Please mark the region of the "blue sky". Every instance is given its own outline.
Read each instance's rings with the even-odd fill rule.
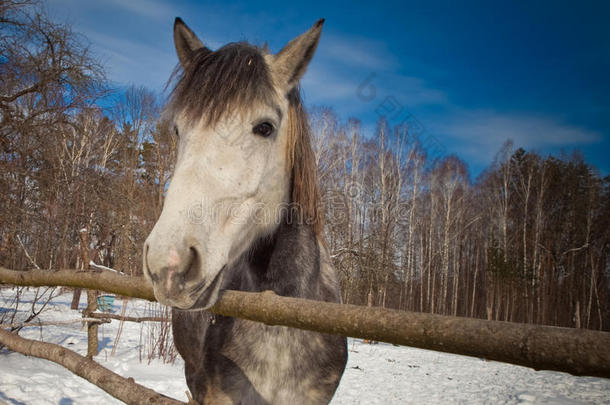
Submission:
[[[603,175],[610,172],[610,1],[481,1],[351,2],[310,1],[302,3],[279,2],[226,2],[151,0],[48,0],[48,8],[52,16],[73,25],[74,29],[88,37],[96,54],[107,65],[109,78],[118,88],[132,83],[161,91],[177,60],[172,43],[173,18],[180,15],[206,45],[214,49],[228,42],[246,40],[259,46],[267,41],[272,51],[278,51],[286,42],[307,29],[320,17],[326,20],[319,48],[302,83],[304,97],[308,106],[331,106],[343,120],[352,117],[360,118],[367,133],[372,136],[378,116],[385,112],[393,125],[407,119],[420,125],[422,137],[432,143],[438,154],[456,154],[467,162],[474,177],[489,164],[504,141],[510,137],[516,145],[544,154],[581,149],[588,162],[599,168]]]

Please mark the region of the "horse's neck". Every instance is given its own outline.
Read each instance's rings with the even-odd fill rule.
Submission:
[[[283,222],[272,236],[259,240],[245,259],[245,264],[249,277],[241,287],[258,291],[271,290],[280,295],[315,299],[319,297],[320,269],[320,251],[317,238],[311,226],[304,224]]]

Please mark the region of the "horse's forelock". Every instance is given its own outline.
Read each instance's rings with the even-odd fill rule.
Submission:
[[[176,84],[171,93],[166,111],[174,114],[181,113],[189,123],[196,124],[204,117],[204,125],[213,125],[226,114],[242,111],[259,102],[269,102],[274,94],[270,72],[263,55],[264,50],[246,43],[231,43],[213,52],[203,47],[194,53],[192,61],[183,67],[178,66],[170,81]]]

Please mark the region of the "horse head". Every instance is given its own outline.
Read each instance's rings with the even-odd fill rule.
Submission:
[[[244,43],[231,43],[215,51],[208,49],[178,17],[174,25],[174,41],[179,61],[176,83],[165,112],[172,123],[179,140],[176,164],[161,214],[144,245],[144,274],[152,283],[157,300],[164,304],[183,309],[210,307],[217,301],[226,271],[259,239],[272,234],[279,224],[278,217],[291,203],[305,205],[298,208],[302,218],[312,217],[314,208],[308,206],[315,198],[315,179],[309,179],[315,172],[310,164],[311,147],[308,139],[300,135],[302,126],[307,125],[298,95],[298,83],[314,54],[321,32],[323,20],[319,21],[305,33],[292,40],[278,54]],[[305,156],[296,160],[294,155]]]

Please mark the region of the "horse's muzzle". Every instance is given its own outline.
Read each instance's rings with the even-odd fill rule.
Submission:
[[[150,247],[147,243],[145,249],[144,272],[152,283],[156,299],[162,304],[182,309],[207,308],[211,306],[216,302],[221,284],[224,267],[212,278],[203,276],[201,268],[201,258],[196,248],[190,247],[187,255],[179,255],[175,249],[170,249],[168,255],[165,266],[155,269],[154,264],[149,263]]]

